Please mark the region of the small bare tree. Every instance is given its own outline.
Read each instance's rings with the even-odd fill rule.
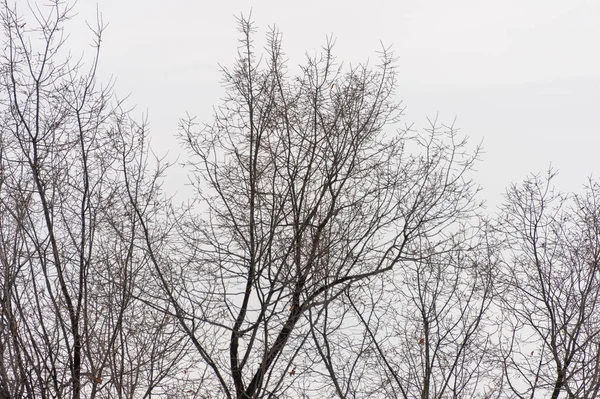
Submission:
[[[591,179],[583,195],[567,196],[553,191],[552,180],[556,173],[550,170],[547,176],[533,176],[519,186],[515,185],[508,192],[502,220],[512,256],[507,262],[503,277],[507,292],[505,299],[506,322],[503,327],[503,368],[511,397],[536,397],[540,395],[553,398],[596,398],[600,393],[600,222],[600,185]]]
[[[397,268],[374,284],[358,286],[346,291],[344,300],[336,305],[336,311],[326,309],[313,318],[313,333],[316,345],[326,367],[328,377],[333,381],[337,397],[441,398],[458,397],[487,397],[494,376],[491,372],[491,355],[494,351],[491,335],[495,328],[489,312],[494,296],[494,274],[498,261],[497,244],[483,222],[480,228],[463,226],[447,236],[429,237],[425,234],[413,243],[415,256],[405,259]]]
[[[196,371],[203,378],[204,394],[232,398],[305,397],[318,386],[335,389],[330,379],[323,382],[323,371],[331,367],[310,339],[320,316],[363,284],[371,284],[378,276],[404,266],[409,259],[420,256],[417,243],[425,237],[436,237],[473,211],[476,188],[468,176],[478,152],[470,153],[452,132],[436,131],[421,136],[409,130],[392,131],[403,110],[395,99],[396,75],[392,53],[383,49],[376,67],[361,65],[345,69],[336,63],[331,40],[317,57],[308,56],[297,77],[290,76],[281,47],[281,35],[275,30],[270,31],[265,56],[255,54],[252,23],[242,17],[239,22],[241,37],[238,58],[233,69],[222,68],[227,95],[216,112],[214,122],[198,130],[193,119],[182,122],[183,139],[190,152],[197,206],[173,215],[172,231],[153,223],[153,218],[139,217],[147,235],[147,247],[168,304],[203,360]]]
[[[140,181],[144,176],[144,161],[149,155],[145,127],[133,122],[113,98],[110,85],[102,87],[95,80],[103,24],[100,18],[94,33],[96,51],[86,72],[82,62],[74,62],[65,52],[64,26],[72,9],[58,0],[44,6],[30,5],[31,20],[25,21],[15,7],[5,1],[0,5],[3,36],[0,81],[0,274],[0,392],[7,398],[125,398],[148,397],[154,392],[169,392],[177,382],[172,376],[173,369],[182,355],[182,335],[176,332],[163,312],[142,305],[136,298],[144,295],[140,287],[151,281],[146,254],[136,249],[143,242],[135,208],[127,194],[132,192],[141,201],[154,194],[128,184],[134,175]]]

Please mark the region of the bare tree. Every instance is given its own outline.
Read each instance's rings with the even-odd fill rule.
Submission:
[[[32,18],[24,20],[16,7],[4,1],[0,7],[3,32],[3,47],[0,77],[2,88],[0,102],[0,282],[0,387],[3,397],[52,398],[110,397],[121,398],[150,397],[153,392],[171,392],[178,383],[173,374],[182,355],[183,339],[163,312],[149,308],[135,298],[145,296],[140,288],[151,281],[146,254],[136,249],[143,242],[135,209],[128,194],[133,193],[141,202],[155,194],[130,186],[126,178],[143,180],[145,171],[143,165],[149,153],[145,127],[132,121],[111,94],[111,85],[102,87],[95,79],[103,24],[100,17],[93,31],[96,51],[86,71],[83,62],[73,61],[66,52],[64,28],[72,8],[59,1],[51,1],[43,7],[33,4],[25,10]]]
[[[324,375],[331,366],[310,337],[320,316],[362,286],[416,258],[421,258],[417,243],[425,237],[437,237],[474,211],[476,187],[468,175],[477,157],[453,132],[434,131],[421,135],[406,129],[394,132],[403,108],[395,99],[396,73],[392,54],[383,48],[377,65],[371,69],[367,64],[344,68],[333,57],[333,43],[329,40],[319,56],[308,56],[297,77],[290,76],[281,47],[281,34],[275,30],[269,32],[265,56],[255,54],[252,23],[242,17],[239,22],[241,37],[238,58],[232,69],[222,68],[226,96],[212,123],[198,130],[192,118],[182,123],[183,140],[190,152],[193,185],[197,188],[195,205],[179,213],[168,211],[173,227],[157,224],[154,218],[139,216],[147,237],[147,247],[168,304],[203,360],[194,371],[203,378],[204,394],[231,398],[304,397],[315,389],[340,390]]]
[[[494,298],[494,275],[498,261],[497,244],[483,222],[480,228],[463,226],[447,236],[433,239],[425,234],[414,242],[418,256],[407,259],[391,273],[378,280],[378,284],[363,285],[347,291],[336,312],[326,310],[314,318],[315,341],[339,398],[357,397],[425,398],[486,397],[494,389],[489,385],[493,380],[492,365],[494,321],[489,312]]]
[[[511,256],[507,262],[504,277],[507,292],[505,303],[506,321],[503,327],[503,364],[506,381],[512,393],[507,396],[566,398],[596,398],[600,392],[600,281],[600,205],[600,185],[591,179],[583,195],[564,195],[554,191],[552,184],[555,173],[551,169],[546,176],[532,176],[521,185],[510,187],[502,216]]]

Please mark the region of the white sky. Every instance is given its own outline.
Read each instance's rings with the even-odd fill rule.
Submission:
[[[73,49],[83,49],[90,38],[85,27],[85,20],[94,21],[97,4],[109,26],[104,37],[100,68],[102,77],[115,76],[118,96],[130,94],[130,105],[136,105],[136,113],[149,112],[154,147],[160,152],[169,149],[173,157],[180,151],[174,137],[179,119],[187,112],[209,123],[213,107],[222,95],[218,63],[230,65],[235,56],[238,34],[234,15],[251,10],[258,27],[257,44],[261,46],[268,26],[275,24],[283,33],[284,49],[292,65],[303,63],[305,51],[316,52],[330,33],[337,37],[336,52],[340,61],[357,63],[373,57],[381,42],[392,46],[399,60],[400,80],[398,95],[406,107],[405,122],[425,126],[426,116],[438,116],[448,124],[457,116],[457,126],[476,143],[482,140],[486,152],[476,177],[485,190],[483,196],[493,205],[498,203],[506,186],[523,179],[528,173],[545,171],[550,164],[560,170],[558,183],[562,190],[579,190],[590,174],[600,177],[600,166],[596,157],[600,144],[600,0],[517,0],[487,1],[477,0],[377,1],[324,0],[282,1],[105,0],[93,1],[80,0],[76,7],[79,14],[68,28]],[[172,189],[185,183],[185,177],[176,173],[166,187]]]

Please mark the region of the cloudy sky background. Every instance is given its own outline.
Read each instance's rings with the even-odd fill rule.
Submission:
[[[335,50],[339,60],[349,64],[375,58],[381,42],[392,47],[398,59],[399,73],[398,97],[406,107],[404,122],[426,127],[428,115],[450,124],[456,116],[456,126],[476,144],[482,140],[485,151],[477,178],[484,189],[483,197],[493,206],[499,202],[506,187],[534,172],[544,172],[551,164],[561,172],[557,183],[563,191],[579,190],[591,174],[600,178],[600,164],[597,156],[600,138],[600,0],[515,0],[493,1],[470,0],[384,1],[290,1],[104,0],[94,1],[80,0],[74,9],[79,13],[67,28],[71,35],[70,47],[81,53],[92,39],[84,21],[94,21],[97,7],[109,25],[104,35],[99,77],[106,81],[111,76],[116,77],[116,92],[121,97],[129,95],[129,104],[136,106],[134,116],[148,112],[153,143],[158,152],[170,151],[171,159],[181,150],[174,138],[179,119],[188,113],[210,123],[212,108],[223,94],[218,64],[231,65],[236,53],[238,35],[235,16],[251,11],[258,28],[257,46],[262,47],[268,26],[276,25],[282,32],[284,48],[292,66],[302,63],[306,51],[314,55],[330,34],[336,38]],[[186,180],[182,172],[174,169],[166,187],[171,191],[180,189]]]

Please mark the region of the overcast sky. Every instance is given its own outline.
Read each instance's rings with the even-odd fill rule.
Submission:
[[[404,1],[288,1],[106,0],[94,1],[80,0],[76,7],[79,14],[70,25],[72,47],[83,49],[90,38],[84,20],[93,21],[97,5],[109,27],[105,33],[100,67],[103,80],[112,75],[117,79],[116,90],[119,96],[130,94],[130,105],[136,105],[136,113],[148,112],[154,145],[161,151],[169,149],[174,157],[179,150],[174,138],[179,118],[188,112],[207,122],[222,93],[218,63],[230,65],[235,56],[238,35],[235,16],[251,11],[259,29],[257,37],[259,46],[269,26],[276,25],[283,33],[284,49],[292,64],[303,63],[305,51],[315,53],[331,33],[336,37],[336,52],[341,62],[356,63],[374,57],[381,43],[392,46],[398,58],[400,74],[398,95],[406,107],[405,121],[423,127],[427,116],[438,115],[443,122],[449,123],[456,117],[462,133],[471,137],[473,144],[483,140],[485,151],[477,179],[485,190],[483,196],[495,205],[508,184],[522,180],[528,173],[545,171],[551,163],[560,171],[559,186],[564,191],[579,190],[589,175],[600,176],[600,163],[596,157],[600,143],[600,0],[512,0],[494,1],[468,0]],[[170,180],[169,189],[184,183],[180,176]]]

